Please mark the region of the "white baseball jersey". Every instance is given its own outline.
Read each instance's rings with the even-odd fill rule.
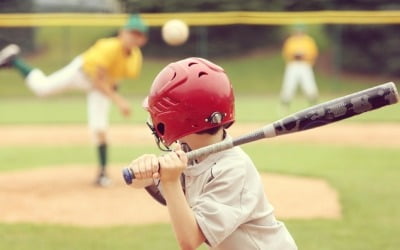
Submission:
[[[273,208],[265,196],[264,189],[258,172],[251,160],[238,146],[231,149],[210,155],[199,163],[190,166],[184,171],[185,177],[185,194],[189,205],[194,212],[197,222],[205,237],[210,249],[243,250],[257,249],[280,250],[292,250],[297,249],[295,242],[283,223],[277,220],[273,213]]]

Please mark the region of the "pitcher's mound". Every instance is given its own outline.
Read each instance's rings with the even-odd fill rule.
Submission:
[[[85,226],[105,226],[126,225],[165,222],[169,221],[167,210],[156,202],[143,190],[136,190],[124,184],[121,174],[121,167],[110,167],[110,176],[113,181],[111,187],[103,188],[93,186],[96,168],[88,166],[69,165],[60,167],[49,167],[41,169],[6,173],[0,174],[0,222],[19,222],[50,223]],[[337,193],[324,180],[309,178],[286,176],[274,174],[267,174],[262,176],[268,198],[275,207],[275,213],[278,219],[297,218],[340,218],[341,212]]]

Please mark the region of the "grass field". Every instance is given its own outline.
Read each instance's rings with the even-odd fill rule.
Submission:
[[[339,220],[284,220],[301,249],[397,249],[400,243],[398,236],[400,232],[400,204],[398,200],[400,193],[400,186],[398,179],[400,172],[397,162],[398,149],[352,147],[324,145],[300,144],[276,144],[272,145],[265,144],[247,145],[243,148],[252,156],[260,171],[278,172],[293,175],[314,176],[326,178],[332,186],[338,190],[343,210],[343,218]],[[164,249],[177,249],[170,226],[161,224],[141,226],[98,228],[85,228],[51,225],[25,224],[6,224],[0,223],[0,249],[7,249],[37,249]],[[0,149],[0,165],[3,171],[15,171],[21,169],[72,163],[93,163],[92,150],[82,146],[56,146],[46,147],[9,147]],[[124,164],[140,154],[154,151],[154,147],[132,146],[126,147],[116,146],[112,148],[110,157],[114,163]]]
[[[343,218],[339,220],[284,220],[301,249],[314,250],[335,250],[339,249],[364,250],[398,250],[400,245],[400,186],[399,149],[380,147],[321,145],[288,143],[258,144],[245,145],[244,149],[250,154],[261,172],[265,171],[296,175],[322,177],[338,190],[343,211]],[[35,224],[24,223],[18,224],[0,223],[0,249],[17,250],[27,250],[74,249],[79,250],[100,249],[178,249],[170,226],[163,224],[140,226],[128,226],[97,228],[84,228],[61,225]],[[285,115],[278,112],[278,94],[283,65],[277,52],[270,54],[239,58],[228,58],[216,59],[224,67],[230,76],[237,94],[237,123],[273,121]],[[70,93],[63,96],[47,99],[37,99],[26,89],[21,78],[12,70],[1,71],[0,80],[0,130],[2,125],[40,124],[82,124],[86,123],[85,98],[81,93]],[[0,171],[15,171],[53,165],[73,163],[93,164],[95,160],[92,149],[84,146],[26,146],[0,147]],[[112,110],[111,123],[130,123],[141,124],[146,118],[146,114],[140,107],[141,101],[145,96],[153,77],[169,60],[148,59],[145,63],[141,78],[132,84],[127,83],[121,88],[121,93],[129,97],[134,107],[134,117],[130,120],[124,120],[116,109]],[[317,72],[317,78],[321,91],[321,101],[328,100],[388,81],[384,78],[362,79],[348,78]],[[397,105],[378,110],[343,122],[365,123],[399,122],[400,118]],[[155,147],[135,145],[126,146],[115,146],[111,149],[110,160],[117,164],[125,164],[134,157],[147,152],[157,152]],[[44,67],[47,73],[68,62],[60,56],[66,51],[50,49],[47,55],[29,58],[30,62]],[[290,110],[295,111],[308,106],[300,95]],[[53,36],[56,31],[49,29],[43,31],[39,37],[40,41],[48,41],[46,37]],[[69,48],[70,52],[78,51],[89,42],[82,44],[74,40]],[[98,36],[97,30],[93,32],[92,37]]]
[[[86,103],[85,96],[81,95],[77,96],[67,96],[55,97],[47,99],[40,99],[33,97],[6,97],[0,98],[0,125],[11,124],[53,124],[62,123],[73,124],[86,123]],[[307,107],[307,102],[302,98],[296,99],[289,111],[285,112],[280,110],[279,101],[276,96],[248,95],[239,95],[236,99],[236,117],[237,123],[245,123],[250,122],[265,123],[274,121],[292,113],[299,111]],[[397,105],[392,105],[358,116],[341,122],[399,122],[400,118]],[[132,103],[133,111],[133,116],[128,119],[124,118],[115,107],[112,107],[111,114],[111,122],[115,124],[128,124],[132,123],[137,124],[143,124],[147,119],[147,112],[140,106],[144,96],[128,96]],[[341,96],[330,94],[322,97],[320,102],[330,100]]]
[[[262,144],[245,145],[244,149],[250,154],[261,172],[265,171],[296,175],[322,177],[338,190],[343,211],[343,218],[339,220],[284,220],[301,249],[388,249],[398,249],[400,242],[398,235],[400,231],[400,203],[398,199],[400,192],[398,157],[398,149],[386,148],[357,147],[287,143],[281,143],[270,145],[266,142]],[[0,223],[0,249],[16,249],[20,250],[41,249],[47,250],[55,249],[177,249],[170,225],[163,224],[98,228],[83,228],[61,225],[29,224],[8,224]],[[62,124],[66,123],[81,124],[85,123],[84,96],[74,96],[41,100],[30,98],[4,98],[0,100],[0,125],[22,124]],[[15,171],[62,164],[93,164],[95,160],[93,149],[83,146],[55,146],[18,146],[0,148],[0,171]],[[276,105],[277,99],[245,95],[238,98],[238,123],[270,121],[278,117],[275,108],[267,108]],[[123,165],[140,154],[157,151],[154,147],[131,144],[131,146],[112,146],[109,159],[114,163]],[[398,122],[398,111],[395,105],[342,122],[362,123]],[[132,122],[138,124],[147,116],[139,109],[135,118],[131,121],[124,121],[115,109],[111,118],[114,123]],[[296,105],[299,109],[307,104],[302,100],[297,100]],[[265,107],[265,118],[259,115],[260,107]]]

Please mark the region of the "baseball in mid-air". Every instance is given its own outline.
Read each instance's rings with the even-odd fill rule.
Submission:
[[[183,45],[181,44],[185,43],[189,36],[189,28],[187,24],[183,21],[178,19],[172,19],[168,21],[163,24],[162,29],[162,37],[165,42],[169,45],[174,46]]]

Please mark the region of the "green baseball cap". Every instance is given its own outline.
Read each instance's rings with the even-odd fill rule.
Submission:
[[[123,29],[128,30],[135,30],[143,33],[147,33],[148,31],[148,27],[143,21],[138,14],[134,14],[130,16],[127,22],[123,28]]]

